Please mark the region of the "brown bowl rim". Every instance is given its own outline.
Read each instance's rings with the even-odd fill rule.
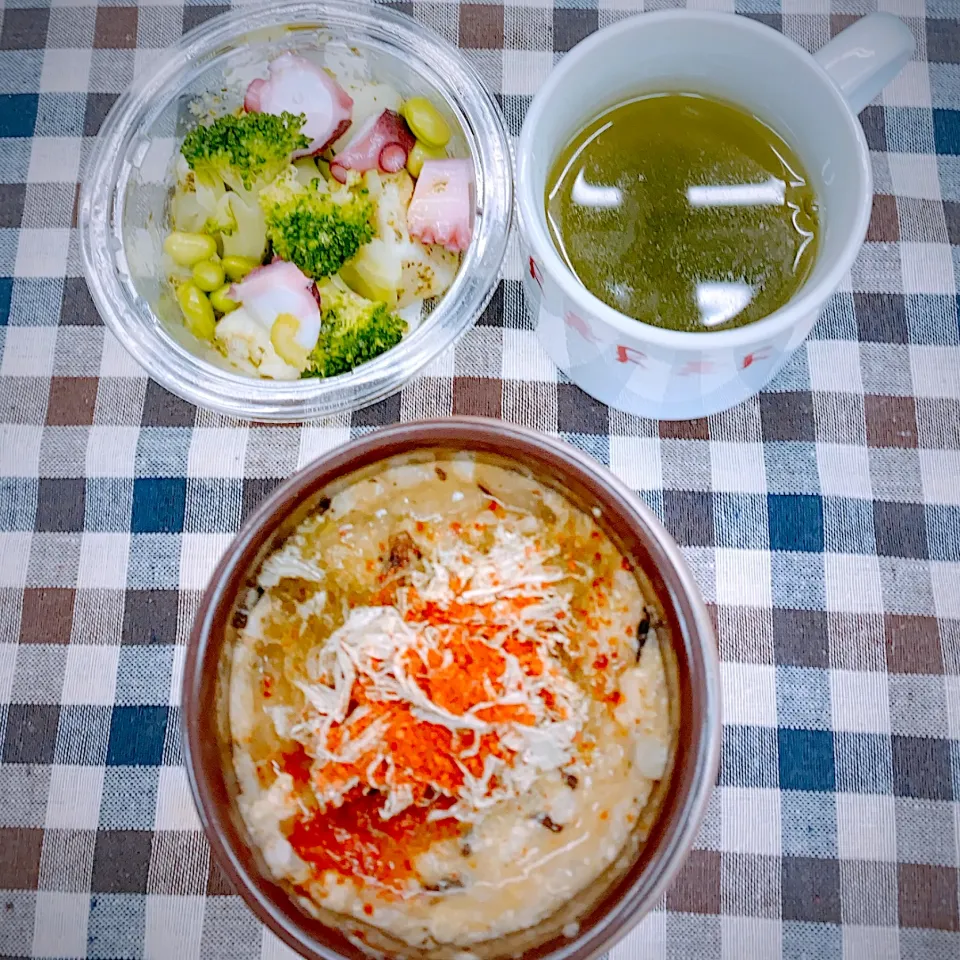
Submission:
[[[632,535],[642,542],[661,585],[669,597],[679,631],[675,644],[686,652],[689,681],[688,706],[694,717],[681,714],[681,728],[689,728],[688,763],[677,762],[662,810],[672,809],[672,819],[660,814],[634,864],[599,901],[582,922],[578,935],[570,939],[559,937],[524,953],[524,960],[588,960],[613,947],[652,908],[679,867],[700,828],[717,776],[722,731],[718,650],[711,619],[694,578],[673,538],[639,497],[602,464],[567,443],[525,427],[481,417],[445,417],[381,427],[321,455],[277,486],[246,520],[216,566],[196,614],[185,657],[181,696],[182,743],[184,763],[197,812],[214,857],[252,913],[288,946],[311,960],[359,960],[365,956],[333,927],[307,917],[283,888],[261,875],[252,862],[254,854],[239,835],[213,736],[205,737],[216,724],[212,703],[204,704],[202,689],[215,686],[220,647],[213,638],[224,629],[237,591],[253,561],[276,530],[302,501],[348,473],[389,457],[431,448],[483,451],[534,461],[541,469],[550,468],[564,480],[584,486],[609,515],[627,524]],[[217,660],[207,655],[213,645]]]

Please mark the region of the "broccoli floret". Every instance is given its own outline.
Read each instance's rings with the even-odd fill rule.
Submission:
[[[235,191],[255,190],[276,178],[289,163],[292,152],[309,146],[309,139],[300,132],[306,117],[285,112],[278,116],[265,113],[228,114],[219,118],[208,126],[200,125],[190,132],[183,141],[181,152],[191,169],[200,175],[212,175],[220,178]]]
[[[317,280],[332,275],[365,244],[372,239],[374,232],[372,217],[375,208],[362,187],[343,187],[331,193],[326,182],[318,176],[307,188],[297,179],[295,170],[290,167],[291,172],[264,190],[260,196],[261,205],[266,215],[267,235],[277,256],[293,263],[309,276]]]
[[[367,300],[352,291],[335,277],[318,285],[321,304],[321,330],[317,344],[310,354],[304,376],[330,377],[347,372],[385,352],[400,342],[407,328],[406,321],[389,311],[384,303]]]

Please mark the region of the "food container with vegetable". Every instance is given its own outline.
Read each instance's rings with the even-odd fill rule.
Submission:
[[[273,422],[307,419],[366,406],[397,390],[476,321],[495,289],[507,244],[512,204],[510,150],[501,115],[480,81],[458,52],[402,14],[344,3],[287,2],[217,17],[186,36],[162,65],[121,96],[105,123],[85,177],[78,214],[87,283],[103,319],[133,357],[162,385],[191,402],[231,415]]]

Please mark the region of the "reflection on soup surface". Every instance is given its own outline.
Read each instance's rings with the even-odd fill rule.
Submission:
[[[731,104],[694,94],[660,93],[634,98],[607,111],[583,128],[561,152],[548,179],[545,200],[548,224],[559,253],[586,288],[614,309],[645,323],[678,330],[703,332],[736,327],[759,320],[785,305],[813,271],[820,224],[817,199],[799,158],[784,140],[762,120]]]

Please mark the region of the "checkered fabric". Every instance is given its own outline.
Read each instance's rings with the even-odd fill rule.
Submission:
[[[457,412],[502,417],[556,434],[608,465],[652,506],[679,541],[714,615],[723,659],[724,741],[718,788],[694,851],[659,906],[612,953],[612,958],[823,958],[937,960],[960,957],[960,333],[960,0],[879,0],[902,16],[916,35],[917,57],[861,117],[871,151],[877,193],[866,246],[808,342],[762,396],[710,420],[658,424],[604,408],[559,376],[536,342],[522,302],[519,257],[513,252],[496,296],[476,328],[399,394],[366,411],[306,426],[274,427],[237,422],[196,410],[150,382],[103,329],[82,279],[75,224],[77,178],[103,118],[120,91],[185,31],[225,8],[156,0],[88,6],[82,0],[5,0],[0,37],[0,956],[21,957],[279,960],[293,955],[255,921],[212,861],[189,797],[179,740],[179,681],[193,613],[212,566],[248,511],[295,468],[353,436],[390,422]],[[396,5],[458,45],[495,92],[515,135],[531,96],[561,54],[593,30],[641,8],[623,0],[531,0],[527,5],[415,1]],[[763,20],[813,50],[878,3],[867,0],[698,0]]]

